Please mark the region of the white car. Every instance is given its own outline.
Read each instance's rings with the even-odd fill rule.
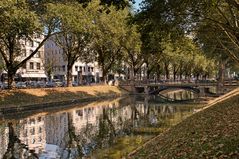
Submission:
[[[17,82],[16,84],[16,88],[27,88],[27,86],[26,82]]]
[[[46,87],[46,83],[43,81],[38,81],[37,83],[37,87],[44,88],[42,87]]]

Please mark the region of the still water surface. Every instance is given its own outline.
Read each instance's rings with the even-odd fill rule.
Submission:
[[[42,159],[55,158],[71,159],[80,158],[122,158],[137,147],[141,145],[146,141],[181,121],[191,115],[203,106],[191,103],[190,104],[174,102],[173,98],[177,100],[184,99],[194,99],[196,96],[190,92],[186,92],[177,91],[177,92],[164,94],[164,97],[160,96],[152,97],[129,97],[107,101],[90,103],[84,106],[70,108],[54,112],[50,111],[46,111],[32,115],[27,113],[10,118],[6,116],[0,123],[0,158],[15,158],[19,159],[32,158],[38,158]]]

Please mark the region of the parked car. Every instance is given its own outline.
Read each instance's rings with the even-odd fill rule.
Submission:
[[[36,88],[37,86],[37,82],[35,81],[29,81],[25,83],[28,85],[26,86],[32,88]]]
[[[7,89],[8,88],[8,84],[6,83],[4,83],[0,82],[0,89]]]
[[[6,82],[4,83],[3,84],[3,89],[8,89],[8,83]]]
[[[46,87],[56,87],[56,83],[51,81],[47,81],[49,82],[46,82]]]
[[[58,82],[53,82],[55,83],[57,87],[64,87],[64,82],[56,81]]]
[[[72,83],[72,87],[73,85],[74,87],[79,85],[78,84],[76,81],[73,81]]]
[[[43,81],[38,81],[37,83],[37,87],[44,88],[42,87],[46,87],[46,83]]]
[[[26,82],[17,82],[16,84],[16,88],[27,88],[27,86]]]

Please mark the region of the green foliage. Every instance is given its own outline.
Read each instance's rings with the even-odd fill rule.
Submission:
[[[121,43],[126,33],[125,31],[126,25],[126,17],[127,19],[129,13],[128,9],[120,10],[116,11],[114,7],[110,7],[110,13],[101,13],[96,10],[94,16],[94,21],[93,36],[94,38],[92,42],[92,49],[95,52],[97,61],[102,70],[104,81],[106,76],[106,75],[110,70],[113,66],[116,61],[122,59],[122,47]]]
[[[135,25],[130,25],[126,27],[125,28],[125,34],[122,39],[121,42],[122,48],[123,46],[124,56],[124,61],[132,70],[130,71],[133,71],[132,75],[135,75],[142,65],[144,63],[142,51],[141,52],[142,43],[140,39],[140,34],[137,29],[137,26]],[[133,78],[135,77],[130,77]]]
[[[187,13],[181,9],[178,14],[180,15],[184,14],[189,20],[184,22],[193,27],[191,28],[196,36],[197,34],[201,44],[213,47],[226,56],[228,56],[232,59],[237,63],[239,63],[239,56],[238,52],[239,46],[239,34],[238,21],[237,17],[239,16],[239,10],[238,3],[234,0],[217,0],[209,1],[199,0],[201,1],[190,0],[187,4],[182,7]],[[209,40],[205,41],[205,39],[206,38]]]
[[[11,0],[7,0],[5,1],[1,1],[0,4],[1,8],[0,9],[0,20],[1,24],[0,29],[0,52],[6,66],[8,73],[8,81],[10,88],[12,83],[13,77],[20,66],[21,66],[35,54],[36,54],[39,49],[44,43],[39,44],[36,50],[28,57],[21,61],[19,61],[19,55],[21,55],[21,40],[25,40],[32,41],[34,35],[43,33],[43,26],[38,15],[34,11],[30,10],[29,4],[24,1],[26,0],[17,0],[19,1]]]

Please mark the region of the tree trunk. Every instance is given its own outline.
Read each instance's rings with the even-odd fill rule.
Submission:
[[[218,73],[219,79],[218,83],[219,81],[219,85],[223,85],[224,81],[225,73],[225,66],[227,62],[226,60],[221,60],[219,64],[219,72]]]
[[[173,77],[174,83],[176,80],[177,69],[176,66],[173,66]]]
[[[104,66],[100,67],[102,68],[102,75],[103,81],[106,85],[107,83],[107,72]]]
[[[200,74],[198,72],[196,75],[196,79],[198,82]]]
[[[180,65],[179,72],[179,78],[181,82],[182,79],[183,71],[181,66]]]
[[[161,73],[162,73],[160,69],[160,65],[157,65],[156,68],[156,74],[157,82],[160,82],[160,77]]]
[[[8,89],[12,89],[13,84],[14,80],[14,78],[16,71],[12,69],[9,68],[8,71],[8,75],[7,73],[8,77]]]
[[[165,64],[164,70],[165,68],[166,79],[169,80],[170,78],[169,71],[169,67],[168,69],[169,65],[167,64]]]
[[[72,66],[68,65],[67,66],[67,87],[71,87],[72,85]]]
[[[133,78],[134,76],[135,80],[138,80],[137,73],[137,67],[136,69],[134,65],[133,70]]]

